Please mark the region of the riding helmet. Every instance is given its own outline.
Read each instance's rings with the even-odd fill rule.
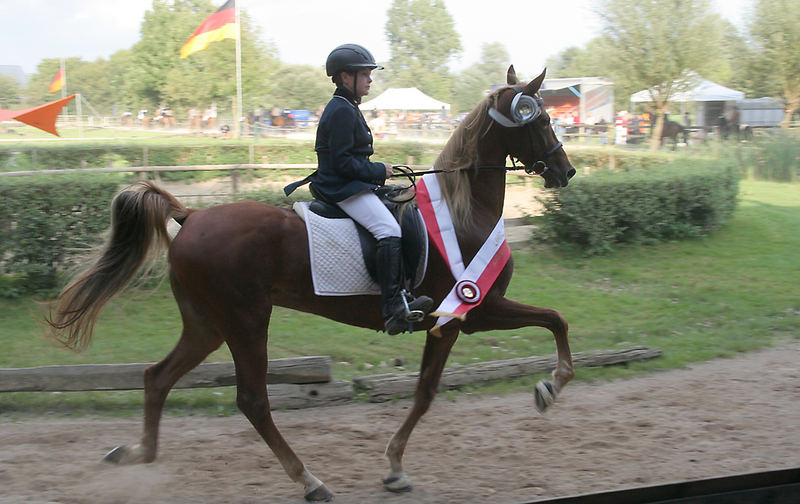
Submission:
[[[356,44],[344,44],[335,48],[329,55],[326,62],[326,72],[329,77],[332,77],[343,71],[353,72],[363,69],[383,69],[384,67],[377,64],[373,56],[367,49],[360,45]]]

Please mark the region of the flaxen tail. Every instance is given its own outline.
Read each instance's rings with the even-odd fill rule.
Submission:
[[[145,180],[119,193],[113,200],[111,212],[112,220],[110,237],[92,265],[69,283],[50,307],[50,313],[46,320],[51,328],[50,335],[66,346],[78,352],[90,345],[96,320],[106,303],[127,285],[151,254],[168,246],[170,239],[167,229],[167,220],[174,217],[180,224],[193,211],[182,205],[173,195]]]

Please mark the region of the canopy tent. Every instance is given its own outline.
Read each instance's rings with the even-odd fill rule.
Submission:
[[[734,90],[708,80],[700,78],[696,78],[697,83],[687,90],[678,92],[672,95],[670,99],[671,102],[698,102],[721,101],[738,101],[745,98],[745,93],[740,91]],[[635,93],[631,97],[631,102],[635,103],[648,102],[653,101],[650,90],[643,90]]]
[[[388,89],[375,98],[366,102],[360,104],[360,109],[365,111],[376,110],[402,110],[411,111],[433,110],[440,111],[443,109],[450,111],[450,105],[446,103],[439,101],[423,93],[415,87],[409,88],[392,88]]]
[[[730,113],[738,101],[745,99],[745,93],[737,90],[731,89],[695,75],[689,75],[689,79],[692,84],[688,89],[674,93],[670,98],[670,102],[680,104],[680,111],[685,115],[692,114],[688,119],[684,118],[684,122],[692,121],[693,125],[701,127],[716,125],[720,116]],[[653,102],[650,90],[643,90],[631,95],[631,107],[633,110],[633,103]],[[676,86],[681,81],[675,81]]]

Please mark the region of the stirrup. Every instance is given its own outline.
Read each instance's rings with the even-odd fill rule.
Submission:
[[[425,317],[426,313],[421,310],[410,310],[408,299],[413,297],[407,290],[403,289],[401,292],[401,297],[403,302],[404,308],[404,319],[406,322],[413,323],[422,321]]]

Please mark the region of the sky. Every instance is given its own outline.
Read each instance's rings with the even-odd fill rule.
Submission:
[[[20,65],[25,73],[32,74],[42,59],[79,57],[86,61],[107,58],[118,50],[131,48],[139,38],[139,29],[145,13],[152,5],[152,0],[0,0],[0,65]],[[593,10],[598,2],[591,0],[507,0],[500,2],[469,0],[445,0],[446,8],[453,18],[463,49],[462,55],[450,64],[451,70],[459,71],[479,61],[482,44],[500,42],[506,48],[518,72],[524,75],[538,75],[548,58],[571,46],[582,47],[600,32],[600,22]],[[342,43],[359,43],[369,48],[378,61],[387,61],[390,55],[384,29],[391,0],[238,0],[241,9],[246,10],[261,29],[262,38],[277,45],[279,59],[284,63],[322,66],[330,50]],[[746,21],[754,0],[712,0],[712,8],[739,27]],[[498,5],[500,14],[492,14],[492,5]],[[214,2],[222,6],[224,0]]]

